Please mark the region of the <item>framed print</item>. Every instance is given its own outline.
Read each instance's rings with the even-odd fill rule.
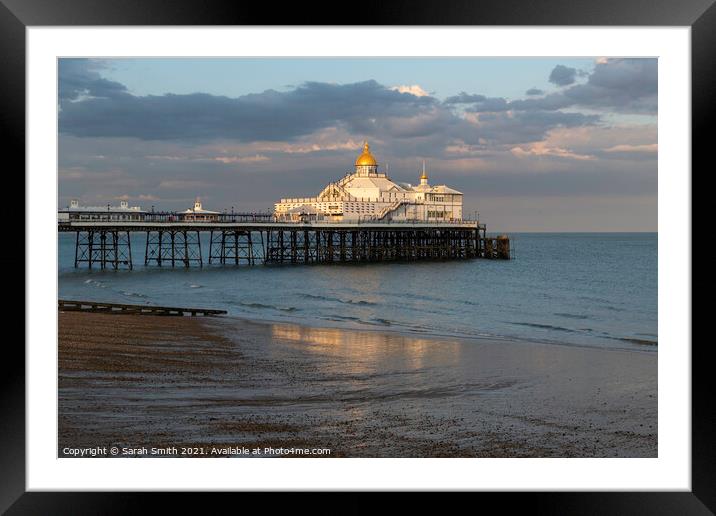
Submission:
[[[74,512],[124,512],[140,501],[134,493],[92,494],[88,491],[530,491],[529,501],[546,512],[585,511],[707,514],[714,508],[712,424],[704,349],[692,346],[691,265],[691,169],[704,154],[706,127],[711,117],[715,10],[710,1],[673,4],[557,2],[466,5],[420,3],[359,6],[372,14],[369,26],[339,19],[314,20],[292,6],[273,14],[256,6],[199,8],[191,3],[97,6],[4,1],[2,12],[7,147],[24,167],[25,351],[13,348],[4,364],[3,486],[0,502],[9,514],[52,512],[72,499]]]

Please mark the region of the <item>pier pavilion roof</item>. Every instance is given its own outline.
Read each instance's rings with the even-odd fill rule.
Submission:
[[[377,162],[374,157],[370,152],[370,148],[368,142],[364,142],[363,151],[361,155],[357,159],[355,163],[356,166],[377,166]]]
[[[429,185],[424,163],[419,185],[413,185],[406,183],[397,183],[393,181],[384,173],[378,171],[378,165],[376,159],[370,152],[369,144],[365,142],[361,153],[355,163],[356,171],[348,174],[336,182],[331,182],[318,194],[317,199],[322,200],[340,199],[345,200],[368,198],[379,198],[386,194],[403,194],[412,192],[462,195],[462,193],[445,185]]]

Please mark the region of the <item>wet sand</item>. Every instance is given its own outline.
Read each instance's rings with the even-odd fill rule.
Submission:
[[[233,318],[195,318],[63,312],[59,313],[59,457],[65,448],[118,447],[138,450],[140,456],[152,456],[151,448],[181,453],[183,446],[212,457],[212,449],[243,456],[242,448],[278,449],[329,449],[332,457],[657,457],[657,352],[607,350],[533,343],[414,337],[394,334],[254,322]]]

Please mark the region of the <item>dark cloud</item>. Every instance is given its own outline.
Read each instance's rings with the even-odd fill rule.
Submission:
[[[605,62],[596,64],[593,72],[589,74],[586,83],[572,86],[540,98],[510,101],[510,109],[527,110],[556,110],[574,107],[582,107],[624,113],[656,114],[658,105],[658,64],[656,59],[610,59]]]
[[[271,90],[234,98],[200,93],[181,95],[176,94],[137,96],[129,94],[123,85],[103,78],[100,74],[101,64],[90,60],[64,60],[60,61],[60,90],[61,108],[59,126],[63,134],[85,137],[130,137],[146,140],[210,141],[216,139],[243,141],[291,141],[333,126],[363,136],[396,139],[424,139],[423,144],[435,149],[443,148],[452,140],[487,140],[493,143],[508,143],[533,141],[555,127],[570,127],[598,123],[599,116],[560,112],[565,108],[586,107],[592,109],[647,113],[656,113],[656,59],[617,59],[597,64],[585,83],[574,85],[541,97],[513,100],[463,92],[442,102],[431,96],[418,96],[397,91],[371,80],[352,84],[305,83],[285,93]],[[477,127],[453,107],[465,105],[464,112],[481,114]],[[487,117],[487,113],[501,113],[505,116]],[[504,129],[510,125],[514,131],[511,135]],[[519,127],[515,121],[525,122],[525,127]]]
[[[500,98],[489,98],[483,95],[463,93],[457,96],[448,98],[444,104],[471,104],[466,110],[470,112],[523,111],[551,111],[580,107],[624,113],[657,114],[658,64],[657,59],[635,58],[616,58],[597,63],[592,73],[586,74],[587,78],[586,83],[573,85],[539,98],[529,98],[510,101]],[[584,74],[573,68],[557,65],[550,76],[550,82],[561,81],[564,85],[574,83],[574,77]],[[532,87],[525,93],[530,96],[542,95],[543,91]],[[571,76],[570,83],[566,81]]]
[[[456,104],[466,104],[485,101],[486,99],[485,95],[473,94],[467,94],[466,92],[462,92],[456,96],[452,96],[447,98],[444,103],[449,105]]]
[[[558,110],[572,106],[575,102],[562,93],[554,93],[540,98],[536,98],[517,100],[510,102],[510,108],[516,110],[534,111],[547,110]]]
[[[476,131],[464,134],[464,141],[474,144],[484,140],[490,145],[510,145],[543,140],[550,130],[562,127],[570,128],[595,125],[601,118],[597,115],[587,115],[579,113],[565,113],[557,111],[518,111],[510,113],[503,112],[481,113],[479,117],[479,127]]]
[[[577,69],[573,68],[562,65],[556,65],[550,74],[548,81],[559,86],[564,86],[572,84],[575,82],[577,74]]]
[[[627,112],[642,112],[655,114],[657,110],[658,78],[658,61],[654,59],[633,59],[610,59],[603,63],[598,63],[585,84],[576,85],[563,91],[564,95],[576,105],[600,108],[607,108]]]
[[[431,108],[437,101],[431,97],[419,97],[389,89],[372,80],[363,82],[343,85],[311,82],[304,84],[289,92],[268,91],[234,98],[199,93],[184,95],[143,96],[121,95],[92,98],[79,102],[64,102],[60,118],[60,130],[65,133],[80,136],[131,136],[148,140],[233,138],[241,141],[254,140],[287,140],[335,125],[344,125],[354,131],[372,135],[375,118],[409,117]],[[79,91],[83,85],[74,80],[71,91]]]
[[[105,67],[101,62],[87,59],[79,59],[63,58],[58,60],[58,96],[61,104],[67,101],[75,100],[83,96],[102,98],[114,98],[127,94],[127,88],[120,83],[104,79],[98,71]]]
[[[467,108],[467,111],[478,112],[493,112],[506,111],[509,109],[509,105],[506,99],[499,97],[495,97],[491,98],[485,98],[481,101],[473,104],[471,107]]]

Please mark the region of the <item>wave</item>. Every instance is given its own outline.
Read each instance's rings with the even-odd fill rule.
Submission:
[[[581,320],[588,319],[591,317],[584,315],[575,314],[567,313],[554,313],[554,315],[567,318],[574,319],[579,319]]]
[[[250,308],[267,309],[272,310],[276,310],[286,312],[292,312],[299,311],[299,309],[295,307],[281,307],[273,305],[269,305],[261,303],[251,302],[239,302],[235,304],[242,306]]]
[[[102,288],[106,288],[106,286],[103,282],[96,280],[92,279],[88,279],[84,281],[85,284],[92,285],[96,287]]]
[[[340,298],[321,295],[317,295],[305,293],[301,293],[300,296],[308,299],[312,299],[324,301],[336,302],[346,304],[356,305],[373,306],[378,306],[378,303],[363,300],[343,299]]]
[[[147,298],[148,296],[145,295],[140,293],[128,291],[120,291],[121,294],[126,296],[131,297]]]
[[[509,322],[509,324],[530,327],[539,329],[543,329],[559,331],[571,333],[576,333],[579,331],[572,329],[554,325],[533,323],[515,322]],[[584,330],[589,330],[588,328]]]
[[[356,317],[349,316],[331,315],[329,316],[319,317],[319,319],[329,320],[334,321],[346,321],[363,322],[360,318]]]
[[[658,346],[658,341],[656,341],[645,339],[641,339],[629,337],[609,337],[613,339],[642,346]]]

